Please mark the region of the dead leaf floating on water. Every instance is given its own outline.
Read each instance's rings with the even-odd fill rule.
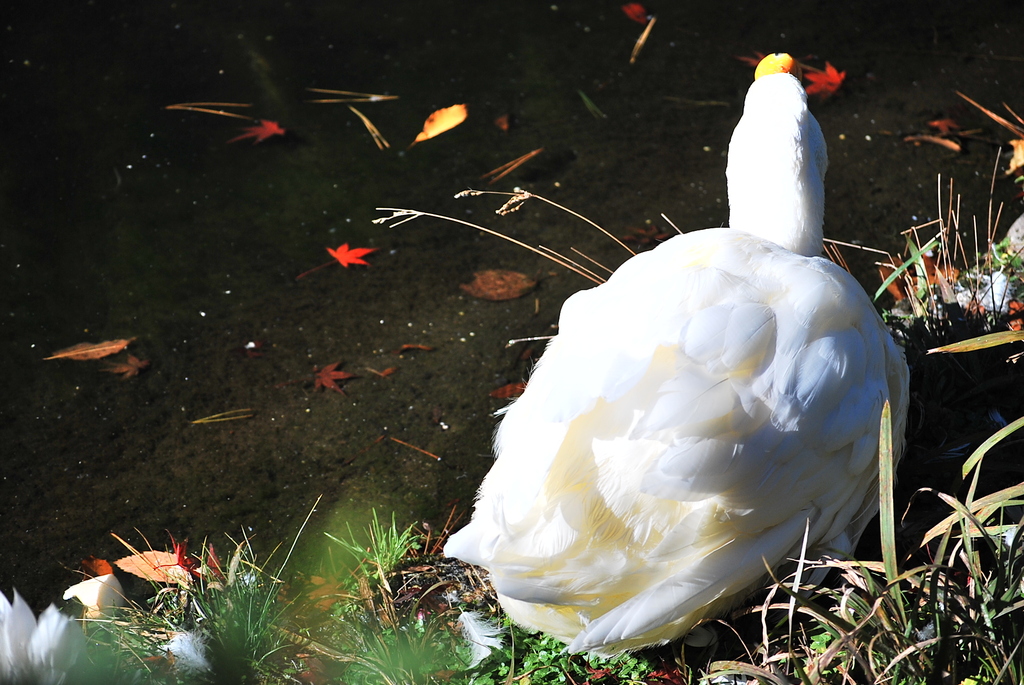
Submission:
[[[440,109],[431,114],[424,123],[423,129],[409,147],[410,148],[419,142],[432,138],[461,124],[467,118],[468,112],[466,104],[458,104],[449,107]]]
[[[521,396],[525,390],[526,386],[526,382],[513,382],[492,390],[489,394],[490,397],[497,399],[506,399]]]
[[[473,282],[466,284],[460,284],[460,288],[473,297],[494,301],[502,301],[518,298],[530,292],[537,285],[535,281],[520,273],[506,270],[489,270],[475,273]]]
[[[43,360],[59,359],[90,360],[103,358],[117,353],[126,348],[135,338],[121,339],[104,341],[99,343],[81,343],[57,351]]]
[[[120,374],[125,380],[136,376],[150,366],[150,360],[142,360],[128,353],[126,362],[122,363],[118,362],[105,362],[104,367],[100,370],[111,373]]]
[[[1024,168],[1024,139],[1018,139],[1009,141],[1013,151],[1012,157],[1008,165],[1007,175],[1018,175]]]

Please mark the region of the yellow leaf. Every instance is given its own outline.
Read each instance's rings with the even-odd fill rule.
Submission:
[[[1024,340],[1024,331],[1002,331],[996,333],[988,334],[962,341],[934,348],[928,350],[928,354],[939,353],[953,353],[975,351],[1010,343]]]
[[[1007,175],[1015,175],[1021,172],[1024,167],[1024,139],[1016,139],[1009,142],[1013,149],[1013,154],[1008,166]]]
[[[467,118],[468,112],[466,104],[458,104],[449,107],[437,110],[428,117],[424,124],[423,129],[409,146],[410,148],[417,143],[434,137],[459,125]]]

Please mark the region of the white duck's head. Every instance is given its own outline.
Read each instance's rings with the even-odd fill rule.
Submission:
[[[763,59],[755,71],[755,79],[746,96],[743,114],[734,131],[729,147],[727,175],[731,227],[759,236],[805,256],[818,256],[823,249],[824,178],[827,167],[826,145],[818,123],[807,109],[806,93],[799,80],[799,64],[786,53],[776,53]]]

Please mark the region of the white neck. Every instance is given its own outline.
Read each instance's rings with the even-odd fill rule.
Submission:
[[[730,210],[730,226],[774,242],[794,252],[808,256],[819,256],[823,247],[824,178],[827,167],[826,145],[818,124],[807,108],[805,91],[796,78],[788,74],[773,74],[760,77],[751,85],[746,97],[743,115],[734,132],[729,149],[727,175]]]

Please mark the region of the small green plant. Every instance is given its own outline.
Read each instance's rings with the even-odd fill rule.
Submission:
[[[476,685],[503,685],[510,682],[528,682],[534,685],[577,683],[636,685],[646,682],[663,667],[657,652],[650,650],[636,654],[624,653],[610,658],[567,653],[565,644],[550,636],[526,631],[505,618],[502,623],[512,637],[504,647],[493,651],[491,655],[459,681]]]
[[[277,628],[286,608],[277,601],[282,583],[278,574],[271,574],[256,564],[256,558],[247,539],[243,539],[236,547],[225,573],[206,576],[213,578],[194,594],[196,628],[205,634],[210,656],[211,669],[220,680],[242,682],[247,675],[271,676],[275,673],[271,657],[289,644]]]
[[[338,660],[345,664],[344,681],[356,685],[415,685],[434,682],[440,673],[452,674],[466,665],[458,656],[459,638],[448,626],[449,611],[432,611],[424,605],[424,599],[432,590],[427,591],[416,600],[399,608],[386,585],[373,589],[366,577],[360,576],[359,580],[359,597],[345,607],[337,621],[334,639],[338,644]]]
[[[373,509],[371,521],[367,530],[369,540],[368,544],[362,543],[348,525],[348,538],[340,538],[326,532],[327,537],[336,543],[355,558],[359,565],[359,570],[365,572],[367,576],[375,576],[378,583],[386,585],[388,576],[411,550],[419,549],[419,538],[412,525],[400,532],[392,515],[390,526],[385,526],[380,523],[376,509]]]

